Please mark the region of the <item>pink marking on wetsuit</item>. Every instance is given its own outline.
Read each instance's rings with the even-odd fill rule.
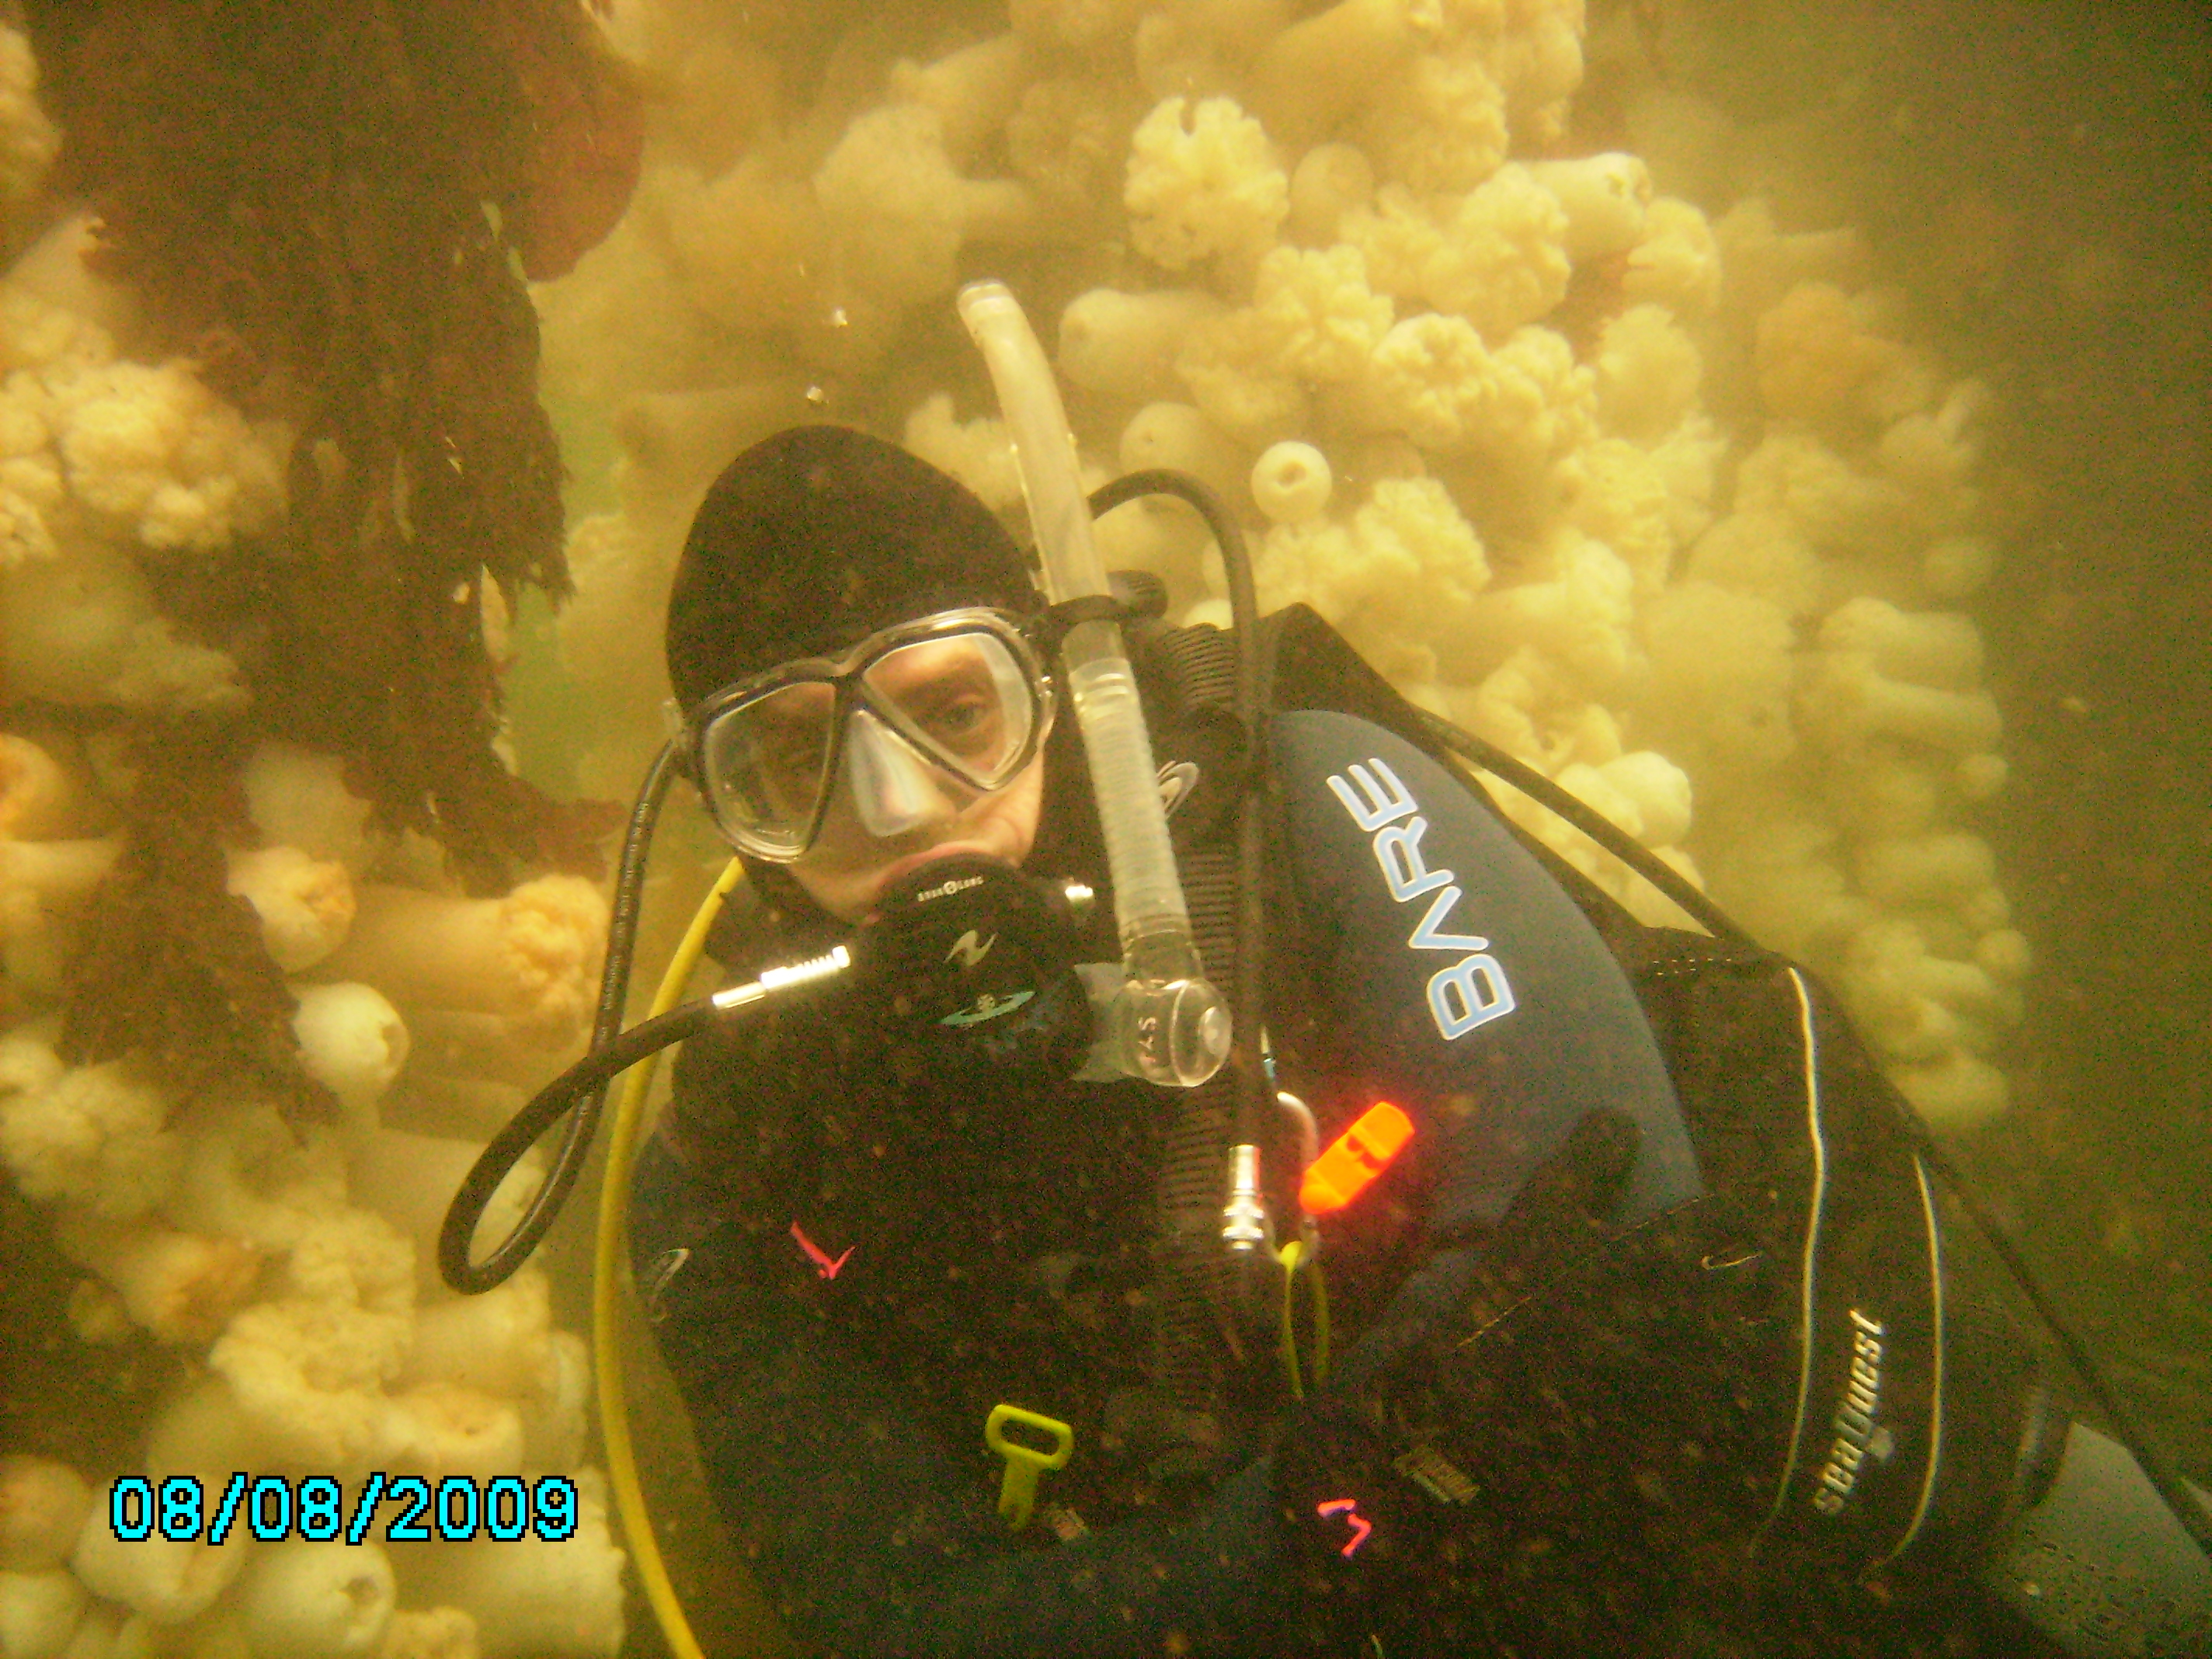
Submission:
[[[1325,1500],[1317,1505],[1317,1513],[1324,1517],[1341,1513],[1356,1531],[1353,1536],[1341,1549],[1340,1554],[1348,1558],[1364,1543],[1372,1530],[1371,1523],[1357,1515],[1355,1498]]]
[[[834,1279],[855,1248],[849,1245],[844,1252],[834,1259],[807,1237],[797,1220],[793,1220],[790,1229],[791,1235],[806,1255],[816,1265],[820,1276],[826,1279]]]

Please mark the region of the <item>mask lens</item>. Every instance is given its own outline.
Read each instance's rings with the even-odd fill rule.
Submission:
[[[702,765],[709,808],[730,839],[769,856],[803,852],[806,834],[825,788],[836,696],[834,685],[811,681],[784,685],[724,712],[708,724],[702,742]]]
[[[1025,754],[1037,717],[1036,698],[1031,683],[1004,640],[980,630],[921,641],[888,651],[869,665],[861,678],[870,701],[905,737],[975,787],[988,791],[1006,782]]]

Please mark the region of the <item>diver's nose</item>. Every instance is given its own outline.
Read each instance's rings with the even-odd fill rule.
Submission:
[[[869,711],[862,708],[853,714],[843,745],[846,778],[860,822],[871,836],[886,840],[951,815],[952,808],[927,764]]]

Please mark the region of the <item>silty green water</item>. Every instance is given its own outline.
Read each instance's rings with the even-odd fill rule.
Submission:
[[[1258,548],[1263,603],[1313,603],[1415,699],[1486,732],[1700,873],[1716,898],[1838,983],[1895,1077],[1940,1126],[2139,1413],[2196,1476],[2212,1469],[2206,905],[2212,854],[2212,575],[2205,418],[2212,199],[2205,24],[2177,10],[2000,4],[1455,6],[1378,33],[1372,8],[1050,6],[969,7],[727,9],[671,3],[617,8],[606,27],[648,91],[642,177],[622,222],[571,273],[531,289],[544,331],[539,390],[566,456],[570,604],[522,607],[506,681],[514,756],[554,794],[625,799],[662,735],[656,611],[684,523],[708,478],[744,442],[797,419],[836,418],[903,439],[1019,522],[1018,486],[951,295],[974,276],[1007,281],[1058,355],[1077,438],[1092,473],[1181,465],[1226,490]],[[584,1303],[580,1215],[547,1251],[548,1280],[479,1330],[404,1276],[372,1289],[381,1241],[421,1232],[438,1176],[577,1040],[483,1026],[463,939],[434,975],[421,948],[343,944],[292,976],[370,984],[412,1036],[408,1067],[304,1146],[155,1090],[102,1165],[57,1158],[50,1039],[82,896],[46,854],[112,834],[122,778],[87,732],[146,718],[159,697],[64,670],[50,637],[59,592],[14,543],[0,726],[57,757],[79,801],[9,825],[15,891],[42,870],[41,908],[9,912],[5,1450],[59,1460],[88,1483],[222,1462],[254,1427],[216,1388],[241,1366],[235,1320],[273,1355],[302,1352],[301,1240],[354,1231],[351,1356],[389,1348],[319,1402],[426,1469],[592,1468],[574,1419]],[[429,1653],[470,1610],[483,1653],[662,1650],[599,1534],[541,1571],[595,1613],[549,1635],[477,1552],[418,1546],[356,1599]],[[249,449],[68,447],[74,403],[49,411],[62,558],[163,568],[153,483],[130,496],[126,462],[186,490],[240,477],[245,522],[206,531],[211,546],[267,531]],[[744,1597],[716,1595],[730,1550],[696,1483],[672,1398],[640,1359],[641,1455],[710,1651],[769,1650],[779,1638]],[[247,1571],[203,1596],[67,1555],[38,1559],[55,1620],[101,1631],[154,1611],[197,1640],[272,1643]],[[1219,570],[1188,520],[1130,511],[1102,534],[1108,560],[1161,573],[1184,615],[1220,616]],[[680,801],[672,809],[641,959],[649,982],[717,858]],[[422,844],[317,844],[371,918],[393,914],[390,889],[457,900]],[[133,1212],[113,1166],[168,1158],[238,1170],[224,1205],[178,1183]],[[1332,476],[1317,514],[1249,482],[1279,444],[1311,445]],[[9,282],[64,315],[125,303],[21,268]],[[1531,814],[1528,825],[1639,905],[1633,882],[1567,830]],[[171,1255],[133,1255],[82,1219],[106,1206],[113,1226],[159,1227]],[[178,367],[159,390],[200,430],[230,432]],[[61,210],[23,187],[15,248]],[[68,356],[50,330],[13,350],[41,370]],[[295,1477],[319,1472],[313,1443],[267,1455]],[[270,806],[261,840],[319,836]],[[573,950],[547,971],[573,992],[591,966]],[[574,899],[554,926],[580,939],[591,907]]]

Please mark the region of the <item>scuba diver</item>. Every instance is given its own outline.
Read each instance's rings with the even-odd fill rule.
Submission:
[[[801,1650],[845,1656],[2032,1652],[2173,1655],[2212,1651],[2212,1568],[2126,1449],[2081,1420],[1963,1231],[1948,1227],[1903,1109],[1812,977],[1733,934],[1649,927],[1495,811],[1444,741],[1310,611],[1265,619],[1261,719],[1238,712],[1228,633],[1166,626],[1156,584],[1119,580],[1110,605],[1048,605],[1024,552],[969,491],[895,446],[818,425],[781,432],[737,457],[706,495],[675,574],[665,640],[686,770],[749,876],[708,947],[732,976],[847,945],[852,973],[688,1038],[665,1120],[636,1166],[630,1255],[659,1347],[682,1390],[722,1516]],[[1230,1064],[1196,1088],[1132,1078],[1098,1030],[1113,872],[1058,651],[1069,631],[1109,613],[1127,630],[1191,924],[1209,970],[1224,981],[1255,899],[1267,916]]]

